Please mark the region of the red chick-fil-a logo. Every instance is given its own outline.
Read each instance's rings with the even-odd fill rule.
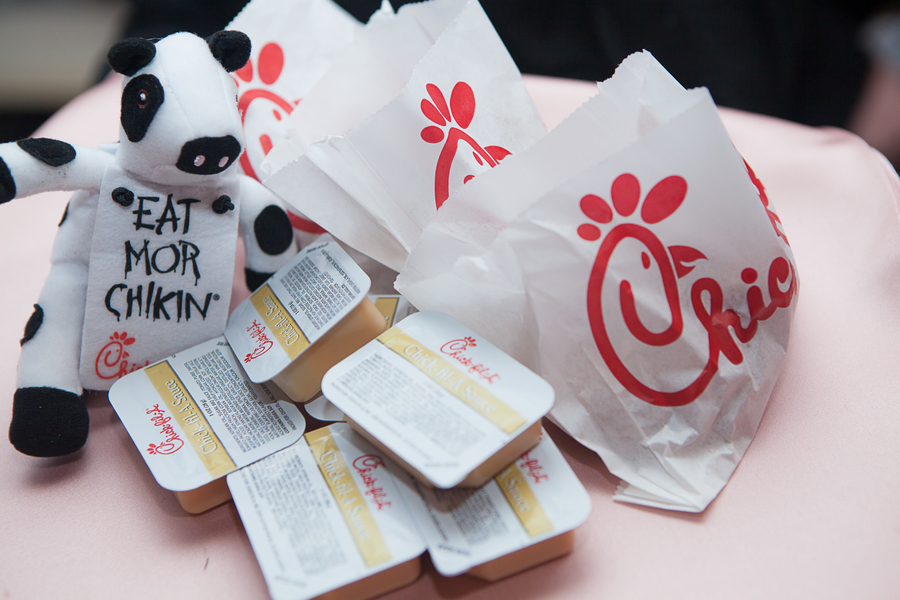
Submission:
[[[256,348],[245,356],[244,362],[248,363],[264,354],[273,346],[273,342],[268,338],[265,332],[265,326],[254,319],[250,326],[246,330],[249,334],[250,338],[256,341]]]
[[[793,266],[785,257],[776,257],[769,266],[765,284],[770,299],[767,305],[760,285],[754,285],[758,278],[757,270],[748,267],[741,272],[742,281],[749,286],[746,299],[750,320],[745,328],[737,311],[724,306],[724,295],[721,285],[712,278],[702,277],[692,284],[690,292],[691,307],[708,337],[708,361],[694,380],[678,391],[663,391],[652,388],[641,381],[629,370],[618,354],[608,334],[602,298],[611,256],[620,243],[629,239],[645,246],[641,258],[644,269],[649,269],[654,262],[659,270],[671,324],[664,331],[654,332],[646,327],[638,314],[631,283],[626,279],[619,282],[618,297],[622,317],[629,333],[638,341],[649,346],[660,347],[675,343],[682,335],[684,324],[677,281],[695,268],[690,263],[707,258],[702,252],[687,246],[665,246],[647,226],[634,223],[623,223],[612,227],[601,243],[588,282],[587,311],[595,344],[613,375],[625,389],[641,400],[657,406],[676,407],[691,403],[703,393],[718,370],[720,354],[734,364],[741,364],[743,355],[734,338],[743,343],[749,342],[756,334],[759,322],[768,319],[777,309],[790,306],[796,291],[796,279]],[[584,195],[580,201],[581,211],[594,222],[605,225],[613,222],[614,212],[627,218],[637,210],[641,193],[640,183],[634,175],[627,173],[616,178],[611,187],[612,206],[600,197],[592,194]],[[651,188],[644,199],[639,215],[645,224],[653,225],[671,216],[681,205],[687,195],[687,181],[676,175],[663,179]],[[584,240],[595,241],[601,238],[601,229],[592,222],[578,227],[578,235]]]
[[[471,87],[465,82],[457,82],[451,92],[449,105],[440,89],[435,84],[426,84],[426,90],[431,100],[423,99],[419,105],[423,115],[435,125],[425,127],[419,135],[425,142],[433,144],[444,142],[436,166],[434,187],[436,208],[440,208],[450,195],[450,185],[451,167],[460,148],[460,142],[465,142],[473,150],[473,157],[479,166],[486,164],[493,169],[502,159],[512,153],[500,146],[481,146],[465,131],[473,120],[475,109],[475,96]],[[475,175],[468,174],[461,183],[466,183]],[[442,127],[448,127],[445,141],[445,133]],[[451,126],[455,122],[459,126]]]
[[[101,348],[95,360],[95,374],[102,379],[117,379],[148,365],[150,361],[145,361],[144,365],[138,365],[127,361],[129,354],[124,347],[134,343],[136,338],[128,337],[127,332],[114,332],[109,341]]]
[[[527,470],[527,475],[532,478],[535,484],[538,484],[549,479],[548,475],[542,472],[543,467],[537,458],[532,458],[529,451],[521,455],[519,464],[520,468]]]
[[[277,84],[283,73],[285,60],[284,51],[278,43],[269,42],[262,45],[258,55],[247,62],[242,68],[234,72],[234,79],[239,89],[238,108],[244,127],[247,112],[251,104],[258,100],[264,106],[268,103],[274,121],[269,121],[269,127],[274,129],[256,136],[256,131],[246,131],[248,144],[254,144],[253,151],[260,150],[263,157],[269,153],[274,145],[270,134],[278,136],[277,130],[285,126],[287,116],[291,114],[300,100],[287,100],[270,88]],[[288,213],[291,224],[295,229],[310,233],[322,234],[326,231],[313,222],[290,211]],[[245,174],[258,180],[249,155],[249,147],[240,155],[239,162]]]
[[[449,341],[441,346],[441,352],[452,358],[462,365],[467,368],[467,372],[471,374],[476,374],[481,378],[493,383],[500,378],[499,374],[492,373],[488,367],[481,363],[477,363],[464,353],[467,348],[477,346],[475,339],[470,336]]]
[[[384,461],[380,456],[374,455],[364,455],[355,459],[352,464],[361,478],[366,489],[364,494],[370,497],[378,510],[391,506],[391,502],[386,500],[387,495],[383,487],[378,486],[377,479],[374,474],[377,469],[384,466]]]
[[[768,196],[764,186],[748,163],[744,160],[744,165],[747,171],[751,181],[756,188],[757,192],[772,226],[778,236],[789,246],[791,246],[784,232],[780,219],[770,206]]]
[[[170,455],[181,449],[184,445],[184,440],[180,437],[171,424],[172,418],[167,415],[164,409],[160,408],[157,403],[151,408],[146,410],[146,414],[150,416],[150,420],[153,425],[159,428],[164,438],[164,442],[160,444],[148,444],[147,453],[153,455]]]

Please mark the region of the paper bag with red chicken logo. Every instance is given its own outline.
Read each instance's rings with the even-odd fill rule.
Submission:
[[[551,418],[598,455],[623,482],[615,497],[619,500],[675,510],[702,511],[724,487],[753,438],[780,370],[796,305],[798,281],[790,246],[764,188],[730,142],[708,92],[702,89],[686,91],[646,52],[628,58],[596,96],[534,146],[472,182],[449,199],[437,221],[426,229],[398,278],[397,287],[417,308],[445,311],[539,372],[557,391]]]
[[[246,138],[245,151],[241,156],[239,163],[244,173],[261,181],[260,165],[273,146],[284,138],[289,117],[305,97],[352,41],[361,24],[331,0],[252,0],[235,18],[227,28],[242,31],[250,37],[252,45],[251,58],[245,66],[233,74],[238,87],[238,103]],[[325,231],[295,210],[288,211],[296,233],[304,243]]]
[[[449,194],[466,182],[541,138],[546,131],[520,74],[477,0],[433,0],[404,6],[394,15],[383,9],[372,18],[349,53],[340,59],[308,98],[310,109],[301,104],[291,121],[291,129],[281,147],[276,146],[263,166],[265,184],[341,241],[398,271],[423,228],[432,221]],[[345,131],[349,121],[369,111],[374,113]],[[410,66],[409,76],[396,66],[400,63]],[[326,129],[318,119],[331,120]],[[312,137],[331,134],[315,142]]]

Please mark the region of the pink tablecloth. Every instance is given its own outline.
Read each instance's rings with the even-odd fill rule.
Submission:
[[[723,110],[721,114],[735,143],[767,187],[793,245],[802,286],[788,356],[758,434],[727,488],[702,515],[676,514],[614,503],[611,498],[617,483],[596,456],[551,426],[551,432],[592,496],[593,511],[570,555],[492,585],[467,577],[443,579],[429,566],[416,584],[393,593],[388,598],[782,598],[900,598],[900,330],[900,182],[893,170],[858,138],[837,129],[811,129],[763,117]],[[6,442],[0,444],[0,598],[132,599],[267,598],[267,589],[232,502],[195,517],[182,512],[172,495],[157,486],[104,395],[88,398],[92,429],[86,449],[69,459],[36,459],[19,455]],[[50,244],[67,198],[63,193],[9,202],[0,208],[0,267],[5,291],[0,298],[0,426],[8,426],[19,340],[47,270]],[[39,134],[87,145],[116,139],[118,82],[112,79],[75,100],[42,128]],[[549,127],[560,121],[593,92],[592,84],[528,77],[528,85]]]

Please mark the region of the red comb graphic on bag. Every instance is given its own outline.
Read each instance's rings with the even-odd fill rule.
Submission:
[[[465,130],[471,125],[475,111],[475,97],[472,89],[466,82],[458,82],[451,92],[449,104],[438,87],[432,83],[425,86],[430,99],[423,99],[420,105],[423,115],[435,124],[424,128],[421,132],[421,137],[425,142],[435,144],[444,143],[436,165],[434,186],[436,208],[440,208],[449,195],[450,189],[451,170],[454,160],[461,151],[459,143],[464,142],[472,149],[473,158],[479,166],[495,167],[499,161],[511,153],[500,146],[480,146]],[[470,173],[464,177],[462,183],[469,181],[475,175]]]
[[[285,58],[283,50],[279,44],[271,42],[264,45],[256,58],[256,68],[253,58],[243,67],[235,72],[234,78],[239,90],[238,108],[244,125],[250,104],[260,101],[264,104],[268,101],[271,115],[261,132],[247,132],[247,147],[241,155],[239,161],[244,173],[259,181],[250,158],[250,151],[263,157],[269,153],[275,141],[282,136],[283,120],[291,114],[300,100],[286,100],[270,87],[278,83],[283,71]],[[325,233],[323,229],[313,222],[289,211],[288,214],[293,228],[310,233]]]

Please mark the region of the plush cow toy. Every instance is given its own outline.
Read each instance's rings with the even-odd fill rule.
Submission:
[[[254,290],[296,252],[291,226],[280,200],[255,180],[237,173],[233,166],[241,153],[243,137],[234,81],[229,74],[243,66],[250,56],[250,39],[238,31],[221,31],[206,40],[189,33],[175,33],[156,42],[134,38],[117,43],[107,55],[112,69],[126,76],[122,92],[119,142],[95,150],[48,139],[27,139],[0,145],[0,204],[19,196],[54,190],[74,191],[59,227],[51,257],[52,267],[23,335],[9,439],[20,452],[35,456],[61,456],[81,449],[87,438],[88,416],[83,397],[83,389],[106,390],[122,375],[223,333],[228,312],[239,226],[244,232],[248,286]]]

